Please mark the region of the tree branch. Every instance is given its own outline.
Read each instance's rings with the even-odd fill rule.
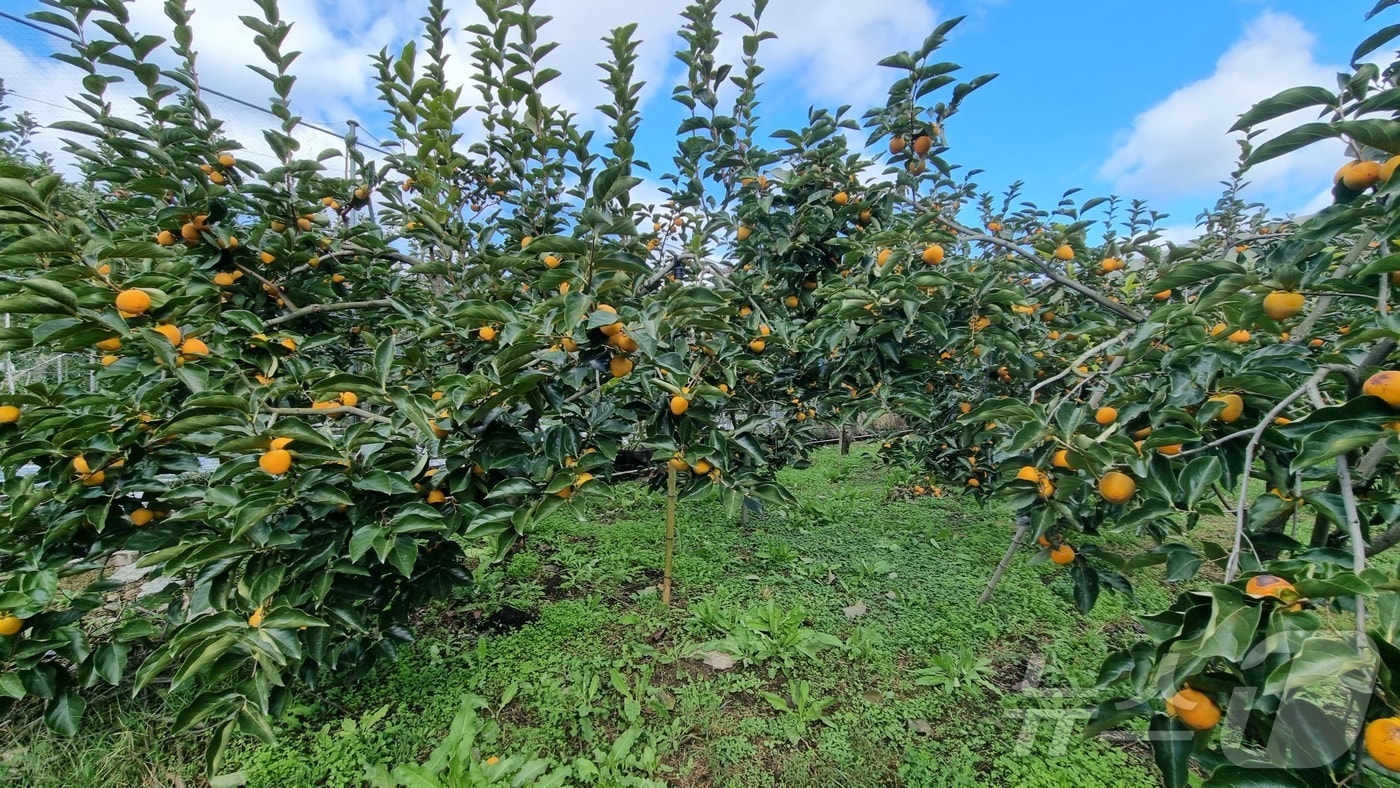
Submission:
[[[1340,484],[1354,565],[1352,571],[1359,574],[1364,570],[1366,562],[1366,546],[1357,509],[1348,462],[1344,453],[1336,458],[1336,465],[1338,480]],[[1365,615],[1364,596],[1358,593],[1355,598],[1355,624],[1359,644],[1365,636]]]
[[[378,250],[351,243],[346,245],[341,251],[330,252],[319,257],[323,261],[333,261],[343,257],[348,257],[358,255],[367,255],[381,258],[407,265],[416,265],[423,261],[389,249]]]
[[[1109,388],[1106,382],[1102,387],[1097,388],[1091,396],[1087,407],[1097,409],[1101,403],[1102,399],[1106,394]],[[1107,375],[1112,375],[1125,361],[1125,354],[1116,354],[1110,364],[1108,369],[1102,374]]]
[[[1362,479],[1368,479],[1374,474],[1382,460],[1390,454],[1391,448],[1386,440],[1381,440],[1372,446],[1362,458],[1357,467],[1357,475]]]
[[[327,312],[355,309],[370,308],[393,307],[394,301],[387,299],[376,299],[378,300],[357,301],[326,304],[314,304],[299,308],[289,313],[271,319],[265,322],[265,325],[270,327],[292,321],[305,316]]]
[[[234,265],[245,274],[255,279],[267,287],[271,287],[289,310],[297,310],[297,306],[280,286],[264,277],[252,269],[236,261]]]
[[[1255,452],[1265,430],[1286,407],[1306,393],[1334,369],[1329,365],[1318,368],[1308,380],[1275,405],[1251,431],[1251,437],[1246,447],[1236,513],[1236,527],[1233,545],[1227,565],[1224,579],[1226,583],[1232,582],[1238,573],[1240,556],[1242,551],[1247,515],[1248,491]]]
[[[1019,549],[1028,532],[1030,520],[1025,516],[1016,518],[1016,530],[1012,541],[999,564],[995,569],[977,603],[979,607],[985,605],[990,599],[1000,580],[1008,568],[1014,556]]]
[[[1065,377],[1089,358],[1126,338],[1130,330],[1125,330],[1103,342],[1086,350],[1063,370],[1054,376],[1041,381],[1030,389],[1027,396],[1030,402],[1034,403],[1036,394],[1040,389]]]
[[[1328,294],[1320,297],[1305,319],[1297,328],[1293,335],[1295,344],[1307,341],[1314,324],[1323,316],[1330,305],[1332,296]],[[1364,232],[1333,274],[1337,279],[1345,276],[1347,271],[1367,248],[1375,236],[1373,232]]]
[[[1007,250],[1030,262],[1042,273],[1057,283],[1072,290],[1125,319],[1137,324],[1145,323],[1147,318],[1135,310],[1113,301],[1079,282],[1068,278],[1049,265],[1033,252],[1011,241],[979,232],[939,215],[935,220],[948,228],[972,240],[991,244]]]
[[[1219,446],[1244,436],[1253,434],[1255,428],[1251,427],[1227,435],[1198,447],[1180,452],[1178,456],[1189,456],[1200,453]]]
[[[382,423],[392,423],[392,420],[384,416],[351,406],[336,406],[327,408],[268,408],[266,412],[276,415],[332,415],[349,414],[358,416],[365,419]]]
[[[1366,551],[1367,556],[1374,556],[1393,547],[1397,544],[1400,544],[1400,523],[1397,523],[1385,532],[1372,540]]]

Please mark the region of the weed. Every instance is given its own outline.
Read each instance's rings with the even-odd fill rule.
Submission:
[[[953,653],[936,654],[930,657],[928,667],[913,671],[914,684],[946,692],[983,689],[1000,695],[1001,690],[987,679],[993,672],[991,659],[979,657],[968,647]]]
[[[827,711],[835,702],[834,698],[817,699],[812,696],[810,684],[806,681],[795,681],[790,679],[787,683],[787,695],[780,695],[769,692],[762,692],[761,696],[780,714],[780,722],[790,743],[797,744],[805,734],[809,723],[827,720]]]

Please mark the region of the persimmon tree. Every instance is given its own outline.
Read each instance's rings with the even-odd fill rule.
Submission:
[[[1094,729],[1146,715],[1166,781],[1183,785],[1190,758],[1225,782],[1258,757],[1281,779],[1320,785],[1399,765],[1359,733],[1339,749],[1320,729],[1336,715],[1292,716],[1298,698],[1344,671],[1377,678],[1359,717],[1383,733],[1396,705],[1396,578],[1367,561],[1399,540],[1397,501],[1395,254],[1395,71],[1359,61],[1388,43],[1389,27],[1369,38],[1336,88],[1291,89],[1244,113],[1241,166],[1189,245],[1161,243],[1157,214],[1139,202],[1068,195],[1049,211],[1020,200],[1020,184],[994,196],[953,159],[963,101],[994,75],[958,80],[956,66],[933,58],[959,20],[938,26],[918,49],[884,59],[893,79],[883,107],[810,111],[805,127],[765,133],[758,115],[765,1],[740,14],[741,63],[719,64],[718,0],[693,3],[682,14],[684,80],[671,95],[685,110],[661,205],[641,205],[635,26],[620,26],[605,39],[606,143],[550,103],[548,21],[528,0],[479,0],[468,86],[448,83],[448,5],[429,0],[421,39],[371,58],[393,145],[376,160],[348,137],[342,149],[302,150],[285,20],[273,0],[242,21],[255,35],[275,126],[263,134],[272,164],[256,164],[203,102],[189,5],[168,2],[169,39],[132,31],[125,3],[57,0],[35,18],[73,36],[63,59],[83,71],[82,121],[54,124],[82,173],[76,190],[23,150],[24,124],[0,147],[0,310],[15,320],[0,338],[5,351],[88,353],[91,379],[34,384],[0,402],[0,696],[42,706],[49,726],[72,733],[92,686],[167,687],[182,708],[175,727],[210,735],[209,769],[235,731],[272,740],[272,723],[295,686],[359,672],[409,639],[412,610],[470,585],[469,562],[502,558],[539,518],[605,487],[621,458],[642,456],[686,496],[721,495],[732,508],[793,504],[774,471],[802,459],[814,432],[894,412],[911,427],[884,449],[891,459],[929,472],[929,489],[1004,499],[1025,518],[1006,560],[1027,540],[1073,576],[1079,608],[1089,610],[1104,587],[1130,594],[1132,570],[1162,564],[1167,582],[1210,579],[1144,623],[1145,641],[1109,659],[1102,678],[1132,691],[1099,709]],[[1323,139],[1343,139],[1355,160],[1339,171],[1334,207],[1285,222],[1241,198],[1250,166]],[[110,616],[103,567],[124,549],[174,584]],[[1093,544],[1109,529],[1140,535],[1147,549],[1125,557]],[[1322,119],[1258,142],[1261,127],[1308,107]],[[1283,719],[1296,752],[1258,754]],[[1225,539],[1194,533],[1205,515],[1232,518]]]

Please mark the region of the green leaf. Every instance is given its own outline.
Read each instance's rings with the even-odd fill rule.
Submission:
[[[1086,738],[1092,738],[1105,731],[1118,727],[1129,720],[1151,714],[1151,708],[1139,699],[1117,699],[1100,703],[1096,706],[1082,735]]]
[[[1340,573],[1327,578],[1309,578],[1298,581],[1295,586],[1299,594],[1306,598],[1313,599],[1331,598],[1341,596],[1372,595],[1377,592],[1372,585],[1353,573]]]
[[[1296,654],[1273,669],[1264,683],[1263,693],[1285,697],[1305,693],[1310,688],[1326,691],[1346,690],[1352,693],[1369,693],[1375,679],[1379,664],[1378,654],[1367,645],[1364,651],[1358,649],[1355,637],[1320,635],[1305,639]]]
[[[26,692],[22,681],[18,675],[13,672],[0,673],[0,697],[5,697],[19,699],[26,696]]]
[[[1105,688],[1114,684],[1124,676],[1129,675],[1137,664],[1130,650],[1121,650],[1112,653],[1107,657],[1101,667],[1095,684],[1095,688]]]
[[[1243,592],[1231,586],[1214,585],[1210,592],[1213,599],[1211,615],[1204,629],[1199,635],[1200,644],[1194,655],[1202,659],[1218,656],[1232,662],[1239,662],[1251,647],[1262,616],[1262,607],[1249,603]]]
[[[491,499],[514,495],[523,495],[535,493],[538,489],[537,484],[530,479],[517,477],[503,481],[490,491],[487,497]]]
[[[324,620],[292,608],[274,608],[273,612],[268,613],[262,624],[263,629],[297,629],[303,627],[324,627],[329,626]]]
[[[276,738],[266,714],[251,703],[245,703],[239,710],[236,717],[240,731],[259,740],[265,744],[270,745],[275,744]]]
[[[1338,131],[1330,124],[1317,122],[1304,125],[1283,133],[1254,149],[1246,164],[1251,167],[1323,140],[1338,137]]]
[[[1076,560],[1071,566],[1071,576],[1074,582],[1074,592],[1076,604],[1081,613],[1086,615],[1091,612],[1100,593],[1100,579],[1097,570],[1090,567],[1082,560]]]
[[[25,181],[13,178],[0,178],[0,205],[11,204],[20,206],[33,211],[36,217],[46,215],[46,206],[40,195]]]
[[[415,493],[415,489],[410,481],[401,474],[391,474],[382,470],[375,470],[355,480],[352,485],[356,489],[365,490],[387,494],[406,494],[411,495]]]
[[[1155,280],[1152,286],[1153,290],[1161,290],[1174,289],[1223,276],[1243,272],[1243,267],[1237,263],[1223,260],[1182,265],[1172,268],[1169,272]]]
[[[70,312],[75,312],[78,307],[78,298],[70,289],[58,282],[42,277],[35,277],[20,282],[24,287],[61,304]]]
[[[1269,98],[1257,103],[1248,111],[1230,128],[1229,133],[1248,129],[1260,123],[1277,118],[1310,106],[1333,106],[1337,104],[1337,96],[1322,87],[1310,86],[1288,88]]]
[[[1203,562],[1199,552],[1183,545],[1170,545],[1174,548],[1168,552],[1166,564],[1166,580],[1173,582],[1181,582],[1191,580],[1196,574]]]
[[[1334,129],[1339,133],[1348,136],[1365,145],[1379,149],[1391,154],[1400,154],[1400,121],[1380,119],[1365,119],[1367,120],[1340,121],[1333,124]]]
[[[40,295],[25,293],[0,298],[0,314],[71,314],[69,310],[61,303]]]
[[[234,720],[230,720],[217,728],[206,747],[205,755],[206,777],[214,775],[217,771],[236,723]]]
[[[395,355],[395,338],[393,334],[389,335],[381,339],[375,353],[375,369],[379,385],[382,389],[387,388],[388,381],[390,376]]]
[[[1220,477],[1222,473],[1222,467],[1218,457],[1211,456],[1194,459],[1181,472],[1178,478],[1178,483],[1183,493],[1182,500],[1185,509],[1193,509],[1196,504]]]
[[[1302,448],[1291,464],[1291,471],[1295,472],[1321,465],[1354,450],[1368,447],[1387,437],[1387,431],[1378,424],[1356,421],[1329,422],[1320,429],[1313,431],[1303,443]]]
[[[1368,55],[1400,36],[1400,24],[1387,26],[1367,37],[1354,51],[1350,61],[1353,66],[1357,65]]]
[[[95,674],[110,685],[115,686],[119,684],[124,674],[130,647],[127,643],[105,643],[97,646],[91,658]]]
[[[384,530],[378,524],[372,523],[360,527],[352,534],[349,544],[349,558],[353,561],[360,561]]]
[[[578,239],[557,235],[546,235],[534,238],[524,252],[531,254],[541,254],[548,253],[574,255],[580,255],[588,252],[588,244]]]
[[[1166,788],[1180,788],[1187,784],[1190,774],[1189,761],[1193,743],[1193,733],[1176,719],[1161,715],[1154,715],[1149,724],[1149,738],[1153,751],[1154,760],[1160,771]]]
[[[240,640],[240,635],[235,633],[228,633],[206,644],[202,650],[194,657],[186,662],[179,672],[172,677],[170,688],[171,692],[177,692],[182,688],[198,677],[200,673]]]
[[[406,577],[412,577],[419,549],[417,543],[411,538],[404,536],[400,536],[395,540],[393,548],[388,557],[388,562]]]
[[[63,736],[71,737],[76,734],[79,722],[86,707],[86,701],[75,691],[66,687],[59,690],[55,696],[48,704],[43,717],[47,727]]]
[[[61,254],[75,254],[76,251],[70,238],[52,233],[43,233],[25,237],[11,243],[0,249],[0,257],[10,257]]]

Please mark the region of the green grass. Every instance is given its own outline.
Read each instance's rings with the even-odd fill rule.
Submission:
[[[781,786],[940,785],[1157,785],[1147,752],[1082,738],[1072,712],[1097,698],[1091,688],[1103,656],[1132,641],[1132,602],[1108,593],[1088,618],[1074,613],[1068,572],[1018,556],[988,608],[974,603],[1013,533],[1010,514],[955,498],[892,499],[892,481],[864,447],[849,456],[819,450],[811,468],[781,475],[803,505],[790,511],[769,511],[741,526],[714,501],[683,502],[679,508],[674,605],[667,610],[655,590],[662,559],[664,497],[633,483],[583,497],[578,509],[551,516],[504,565],[477,570],[482,579],[504,584],[488,598],[469,595],[425,612],[416,642],[356,684],[330,684],[299,692],[283,721],[277,746],[239,742],[224,763],[253,786],[361,785],[369,767],[422,761],[443,737],[466,694],[485,698],[479,757],[517,755],[566,763],[581,755],[597,761],[630,724],[642,731],[622,770],[685,785]],[[195,776],[200,764],[194,741],[176,750],[161,735],[160,701],[101,703],[80,739],[63,743],[35,725],[10,727],[14,743],[0,753],[0,782],[31,785],[141,785]],[[691,654],[718,647],[751,657],[724,672],[708,668]],[[1168,589],[1140,582],[1136,605],[1158,610],[1168,602]],[[527,611],[528,624],[496,630],[477,621],[508,621],[516,610]],[[820,709],[805,716],[791,710],[801,691]],[[1099,544],[1126,554],[1134,541],[1106,535]],[[1021,740],[1026,719],[1042,719],[1031,741]],[[1062,712],[1072,716],[1059,739],[1052,734]],[[860,617],[843,612],[859,602],[866,608]]]

